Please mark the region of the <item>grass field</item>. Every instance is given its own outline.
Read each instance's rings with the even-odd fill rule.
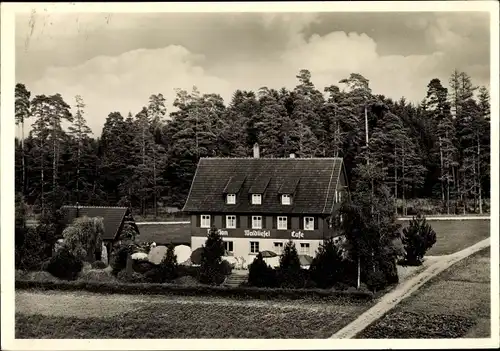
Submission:
[[[488,248],[477,253],[459,262],[429,281],[419,290],[411,296],[403,301],[390,312],[364,330],[357,338],[455,338],[459,337],[476,338],[490,338],[490,261]]]
[[[437,237],[437,243],[425,254],[431,256],[438,255],[447,255],[464,249],[490,236],[490,221],[482,219],[472,220],[429,220],[427,221],[432,227],[436,233]],[[408,225],[409,221],[402,222],[403,227]]]
[[[86,293],[70,294],[65,293],[17,292],[16,297],[16,318],[15,322],[16,338],[257,338],[327,338],[347,324],[368,308],[371,307],[371,303],[338,304],[309,301],[241,301],[217,298],[173,297],[102,295]]]

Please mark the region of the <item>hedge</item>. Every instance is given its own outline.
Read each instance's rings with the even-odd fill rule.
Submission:
[[[306,298],[328,300],[334,300],[343,299],[357,301],[363,301],[372,300],[374,296],[372,293],[364,291],[339,291],[323,289],[294,289],[272,288],[242,287],[208,286],[184,286],[172,284],[138,283],[120,283],[73,281],[59,281],[55,282],[49,281],[38,281],[21,279],[15,281],[15,289],[22,289],[61,290],[69,291],[82,290],[97,293],[120,294],[139,294],[162,295],[203,296],[229,297],[233,298],[254,299],[261,299],[265,300],[272,299],[302,299]]]

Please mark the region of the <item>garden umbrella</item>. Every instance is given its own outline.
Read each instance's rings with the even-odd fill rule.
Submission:
[[[267,264],[273,268],[278,267],[279,267],[280,263],[280,257],[278,256],[274,256],[276,257],[269,257],[264,259],[264,260],[266,263]]]
[[[177,257],[178,262],[183,262],[187,261],[190,257],[192,252],[190,247],[186,245],[179,245],[174,247],[174,253]]]
[[[196,249],[191,253],[191,257],[190,257],[192,264],[199,265],[201,264],[201,258],[204,248],[201,247]]]
[[[300,265],[303,266],[308,266],[312,263],[313,259],[314,258],[309,255],[300,254],[299,257]]]
[[[133,260],[143,260],[148,259],[148,254],[142,252],[139,252],[132,254],[131,257]]]
[[[158,247],[154,247],[149,253],[148,257],[149,261],[155,264],[160,264],[164,257],[167,251],[167,247],[165,246],[156,246]]]
[[[266,250],[259,252],[261,253],[263,258],[265,258],[276,257],[277,255],[276,253],[268,250]]]

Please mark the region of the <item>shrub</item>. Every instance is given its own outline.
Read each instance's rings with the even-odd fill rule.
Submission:
[[[206,284],[219,285],[224,281],[225,277],[222,271],[221,258],[224,253],[224,246],[222,238],[215,227],[212,227],[207,237],[202,253],[200,269],[199,280],[202,283]]]
[[[230,275],[232,273],[232,269],[233,269],[231,264],[227,261],[226,260],[222,260],[220,269],[222,274],[226,276]]]
[[[103,219],[100,217],[93,217],[91,218],[84,216],[75,219],[72,224],[65,229],[62,233],[65,245],[67,246],[73,255],[84,261],[92,263],[96,260],[96,256],[99,260],[102,252],[102,236],[104,232],[104,228]]]
[[[282,256],[280,258],[280,266],[277,272],[277,276],[281,287],[286,288],[296,288],[303,287],[305,282],[301,273],[301,269],[300,262],[296,248],[294,243],[290,240],[284,247]]]
[[[149,261],[143,260],[133,260],[133,262],[132,267],[134,271],[138,273],[145,274],[150,271],[158,267],[157,266],[157,265]]]
[[[189,276],[195,278],[199,277],[200,269],[200,267],[178,265],[177,268],[177,273],[178,277]]]
[[[409,224],[409,226],[403,229],[403,243],[405,250],[404,263],[408,265],[422,265],[422,260],[425,254],[436,242],[436,233],[426,221],[425,217],[419,214],[415,217],[413,217]]]
[[[41,282],[25,280],[16,281],[15,285],[16,289],[36,289],[54,290],[79,291],[84,290],[98,293],[171,295],[184,296],[215,296],[248,299],[297,299],[302,300],[306,298],[321,299],[325,299],[339,303],[360,303],[365,304],[367,300],[372,300],[374,296],[372,292],[355,290],[351,292],[320,289],[293,289],[271,288],[243,287],[226,287],[202,285],[192,278],[188,277],[183,277],[176,280],[176,284],[120,283],[93,282],[77,281],[51,281]],[[182,287],[181,282],[182,281],[187,284]]]
[[[103,269],[93,269],[86,271],[82,271],[80,275],[79,276],[78,280],[86,281],[107,282],[116,282],[117,280],[110,272]]]
[[[121,271],[126,268],[127,260],[128,256],[132,254],[134,248],[133,245],[127,243],[119,246],[113,251],[110,263],[110,265],[113,269],[113,274],[116,275]]]
[[[76,257],[66,248],[62,248],[52,257],[47,267],[47,271],[57,278],[68,280],[72,280],[76,279],[78,275],[81,271],[83,267],[83,262]]]
[[[380,271],[381,270],[378,270],[374,271],[367,271],[366,276],[366,284],[369,290],[375,292],[381,290],[385,287],[387,283],[386,278],[384,272]]]
[[[248,285],[258,287],[272,287],[276,286],[276,275],[275,270],[268,265],[264,260],[261,253],[259,253],[252,263],[249,266]]]
[[[345,273],[343,268],[346,264],[342,258],[342,253],[340,248],[335,243],[333,238],[330,238],[323,243],[320,247],[310,266],[310,271],[311,279],[321,288],[328,288],[341,281]]]
[[[191,276],[183,276],[174,280],[174,283],[178,285],[185,286],[200,286],[201,284],[197,279]]]
[[[176,278],[178,273],[177,268],[178,264],[177,263],[177,257],[174,252],[174,245],[169,245],[166,254],[163,259],[159,266],[162,276],[162,281],[171,281]]]
[[[42,261],[45,257],[44,246],[38,227],[31,227],[23,229],[16,229],[24,231],[24,241],[23,245],[16,250],[16,267],[27,271],[38,270],[41,268]]]
[[[130,273],[125,270],[121,270],[117,275],[117,279],[124,282],[131,283],[146,283],[147,281],[145,277],[139,273],[133,272]]]
[[[100,261],[96,261],[92,263],[91,266],[92,269],[105,269],[107,266],[104,262]]]
[[[39,282],[55,282],[60,281],[58,278],[48,272],[44,271],[34,271],[30,272],[27,272],[22,279],[24,279]]]

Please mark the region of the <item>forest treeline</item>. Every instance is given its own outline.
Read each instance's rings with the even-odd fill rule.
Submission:
[[[432,79],[427,86],[427,93],[419,104],[411,104],[403,96],[397,101],[372,92],[368,79],[355,73],[322,91],[313,86],[309,70],[301,70],[297,76],[297,84],[294,90],[262,88],[256,92],[237,89],[227,106],[220,95],[200,92],[195,86],[192,91],[178,90],[173,104],[175,111],[167,112],[165,99],[161,93],[152,95],[138,114],[111,112],[106,118],[100,137],[94,137],[86,123],[84,99],[80,96],[66,101],[60,94],[33,96],[24,84],[18,83],[15,89],[15,125],[32,125],[30,132],[15,139],[15,185],[17,194],[38,213],[63,204],[111,206],[123,205],[135,207],[139,213],[157,213],[159,206],[183,207],[200,157],[250,157],[254,143],[259,143],[261,157],[287,157],[291,152],[300,157],[344,157],[351,187],[357,183],[356,164],[363,162],[358,155],[369,152],[373,179],[381,180],[396,199],[432,198],[441,202],[443,213],[483,212],[483,203],[490,195],[490,104],[488,88],[475,86],[467,73],[455,70],[450,77],[447,89],[439,79]]]

